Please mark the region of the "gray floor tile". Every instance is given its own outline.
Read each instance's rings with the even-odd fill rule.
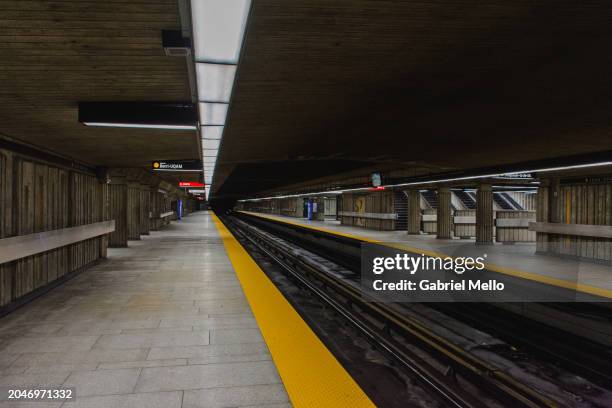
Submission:
[[[169,332],[142,334],[130,334],[108,335],[103,335],[95,345],[95,348],[112,349],[120,349],[158,347],[180,346],[209,345],[209,334],[207,331],[199,332],[192,332],[178,331],[176,332]]]
[[[151,348],[147,360],[178,358],[204,358],[214,356],[229,356],[242,355],[265,354],[269,353],[267,346],[263,343],[244,343],[240,344],[230,344],[202,346],[180,347],[161,347]]]
[[[143,369],[136,388],[136,392],[146,392],[180,390],[207,388],[244,386],[251,385],[280,383],[273,363],[269,361],[254,362],[222,364],[195,365],[175,367],[149,368]]]
[[[178,392],[171,392],[149,393],[105,396],[87,397],[79,397],[75,400],[64,404],[62,408],[181,408],[181,402],[182,394],[179,390]]]
[[[211,344],[228,344],[245,343],[262,342],[264,341],[259,329],[239,328],[231,328],[229,329],[212,329],[210,332],[210,340]]]
[[[268,385],[259,385],[242,387],[220,388],[193,390],[184,391],[183,404],[183,408],[222,408],[252,405],[288,403],[288,397],[282,384],[270,384]]]
[[[99,364],[98,369],[112,369],[133,368],[156,367],[172,366],[187,365],[187,359],[168,359],[164,360],[155,360],[135,361],[129,362],[107,363],[103,363]]]
[[[37,374],[14,374],[0,377],[0,386],[5,387],[16,386],[20,387],[35,386],[56,386],[61,385],[68,376],[68,373],[56,372],[51,373]]]
[[[65,387],[74,387],[77,397],[82,396],[121,394],[127,394],[132,393],[141,369],[104,370],[77,372],[71,374],[62,386]]]
[[[56,337],[46,336],[44,337],[21,337],[8,344],[2,353],[17,353],[40,352],[58,352],[80,350],[89,350],[98,339],[98,336],[66,336]]]
[[[134,361],[145,360],[149,351],[146,347],[139,349],[114,350],[102,349],[93,349],[85,351],[80,351],[60,353],[30,353],[20,356],[12,365],[20,365],[35,366],[55,364],[84,363],[93,362],[111,362]]]

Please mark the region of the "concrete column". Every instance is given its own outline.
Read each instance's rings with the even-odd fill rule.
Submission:
[[[493,195],[492,186],[489,184],[483,184],[479,186],[476,195],[476,244],[492,244],[493,242],[494,219],[493,212]]]
[[[438,194],[437,201],[438,201],[437,210],[437,239],[448,239],[452,238],[452,218],[451,195],[451,190],[447,187],[442,187],[437,190]]]
[[[551,187],[550,189],[551,179],[541,179],[539,188],[538,190],[536,208],[536,222],[550,222],[551,202]],[[536,252],[543,253],[548,252],[549,248],[548,242],[549,240],[548,234],[537,232],[536,235]]]
[[[416,235],[420,234],[421,226],[421,215],[420,198],[420,194],[418,190],[408,190],[407,195],[407,233],[412,235]]]

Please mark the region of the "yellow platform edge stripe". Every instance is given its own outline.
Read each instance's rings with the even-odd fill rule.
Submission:
[[[285,388],[294,407],[332,407],[336,408],[349,407],[376,407],[368,397],[270,280],[215,214],[212,217],[220,237],[271,354]]]
[[[540,275],[533,273],[486,263],[485,266],[487,270],[518,278],[535,281],[536,282],[572,290],[583,293],[612,299],[612,290],[573,282],[557,278]],[[306,228],[335,235],[354,239],[358,241],[381,244],[385,244],[381,241],[366,237],[354,235],[330,229],[303,224],[258,213],[246,211],[240,211],[240,212],[261,218]],[[387,246],[408,251],[409,252],[431,256],[442,257],[449,256],[444,254],[421,249],[403,244]]]

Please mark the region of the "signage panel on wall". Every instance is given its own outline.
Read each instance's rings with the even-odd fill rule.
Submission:
[[[205,184],[197,182],[179,182],[179,187],[205,187]]]
[[[202,164],[200,160],[161,160],[152,162],[152,169],[155,171],[202,171]]]

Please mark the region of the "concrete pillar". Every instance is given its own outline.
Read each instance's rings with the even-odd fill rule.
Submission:
[[[409,234],[416,235],[420,234],[421,226],[421,215],[420,198],[420,194],[419,190],[409,190],[407,193],[407,232]]]
[[[483,184],[479,186],[476,195],[476,244],[492,244],[493,242],[494,221],[493,210],[493,195],[492,186],[489,184]]]
[[[451,195],[451,190],[447,187],[442,187],[437,190],[438,194],[437,201],[438,201],[437,208],[437,239],[448,239],[452,238],[452,218]]]
[[[550,222],[551,198],[551,179],[541,179],[539,188],[538,190],[536,208],[536,222]],[[549,238],[548,234],[537,232],[536,235],[536,252],[541,253],[548,252],[549,249],[548,244]]]

